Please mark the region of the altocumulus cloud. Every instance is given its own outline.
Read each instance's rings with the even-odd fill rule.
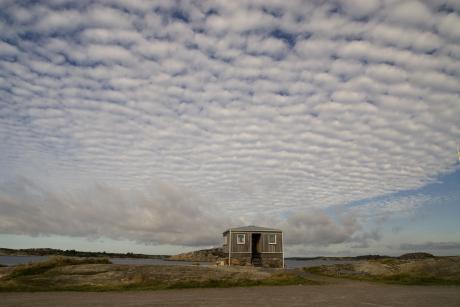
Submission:
[[[74,236],[106,236],[144,242],[201,245],[214,243],[222,228],[238,223],[271,222],[292,234],[291,244],[331,244],[379,239],[377,234],[363,230],[358,221],[348,213],[334,220],[321,210],[355,201],[420,187],[454,169],[451,150],[460,138],[460,16],[458,1],[237,1],[106,1],[2,1],[0,5],[0,175],[0,229],[2,233],[55,234]],[[385,212],[398,211],[397,204],[385,203]],[[382,205],[369,205],[366,215],[375,208],[381,211]]]

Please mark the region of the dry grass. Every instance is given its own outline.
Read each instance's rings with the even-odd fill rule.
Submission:
[[[430,285],[432,284],[445,285],[456,285],[460,284],[460,257],[436,257],[438,258],[412,260],[390,259],[386,259],[367,261],[361,261],[353,264],[326,266],[311,268],[307,269],[309,272],[329,276],[365,280],[386,282],[386,283]]]

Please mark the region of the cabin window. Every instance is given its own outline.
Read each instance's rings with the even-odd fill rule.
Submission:
[[[245,234],[237,234],[237,244],[245,244]]]
[[[268,240],[269,244],[276,244],[276,234],[269,234],[268,236]]]
[[[223,239],[223,244],[226,245],[228,244],[228,236],[224,236]]]

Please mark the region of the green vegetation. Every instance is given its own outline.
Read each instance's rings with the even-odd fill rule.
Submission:
[[[387,258],[376,260],[366,261],[362,261],[352,264],[341,264],[329,266],[323,266],[308,268],[304,269],[310,273],[333,277],[379,282],[392,284],[415,285],[460,285],[460,257],[438,257],[434,258],[426,257],[427,258],[404,260],[406,259]]]
[[[409,274],[396,274],[398,275],[386,276],[379,279],[375,279],[375,281],[381,281],[387,283],[401,284],[408,285],[460,285],[460,278],[456,279],[447,279],[432,277],[413,276]]]
[[[243,287],[262,286],[269,286],[292,285],[317,285],[318,283],[300,276],[284,274],[282,275],[276,275],[262,280],[246,279],[229,280],[227,279],[219,280],[213,279],[202,282],[192,281],[184,282],[180,282],[173,284],[168,287],[169,289],[186,288],[211,288]]]
[[[164,282],[150,283],[140,283],[131,285],[122,289],[123,290],[147,290],[170,289],[201,288],[218,288],[241,287],[266,286],[297,285],[317,285],[319,283],[302,277],[288,274],[279,274],[281,275],[276,275],[263,279],[258,279],[242,278],[238,279],[226,278],[218,279],[196,280],[179,281],[172,283]]]
[[[287,270],[267,269],[248,267],[169,266],[159,265],[121,265],[111,264],[107,258],[86,258],[64,257],[51,257],[48,261],[31,263],[12,267],[0,267],[0,291],[105,291],[148,290],[215,287],[215,288],[287,285],[311,285],[320,283],[309,278],[305,271],[316,274],[340,278],[408,285],[460,285],[460,257],[440,257],[424,259],[414,259],[408,260],[392,258],[384,258],[366,261],[357,261],[353,263],[332,265],[301,269]]]
[[[265,270],[243,267],[231,267],[177,266],[157,266],[147,265],[139,266],[110,264],[109,259],[99,258],[82,258],[54,257],[47,261],[31,263],[0,269],[0,291],[102,291],[146,290],[216,287],[220,288],[227,287],[240,287],[303,284],[301,285],[319,284],[300,275],[301,271],[294,271]]]

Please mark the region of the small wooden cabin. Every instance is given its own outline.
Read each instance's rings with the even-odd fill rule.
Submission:
[[[248,265],[271,267],[284,267],[283,238],[283,231],[276,229],[254,226],[243,226],[245,227],[230,228],[223,233],[224,244],[223,245],[223,250],[228,258],[227,260],[229,264]]]

